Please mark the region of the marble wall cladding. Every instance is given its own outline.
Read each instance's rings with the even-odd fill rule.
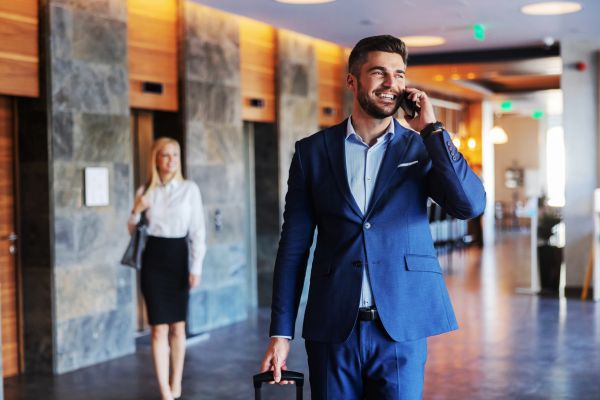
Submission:
[[[283,214],[290,165],[295,149],[295,142],[319,131],[318,118],[318,102],[317,60],[314,40],[305,36],[284,30],[280,30],[278,34],[278,48],[279,54],[278,65],[279,69],[278,80],[279,99],[278,112],[279,166],[279,199],[280,225],[283,221]],[[266,288],[270,278],[265,271],[259,277],[259,284]],[[309,278],[307,274],[303,292],[303,301],[307,298]],[[309,267],[312,261],[312,257],[309,261]]]
[[[207,253],[203,266],[203,277],[200,287],[191,293],[188,315],[188,328],[191,334],[195,334],[247,318],[245,299],[246,282],[246,251],[244,241],[245,211],[244,196],[244,157],[241,103],[240,57],[238,23],[237,17],[187,1],[181,4],[184,18],[184,37],[182,46],[185,50],[183,79],[185,111],[186,172],[188,178],[197,183],[202,194],[207,228]],[[218,209],[223,220],[219,231],[215,226],[215,215]]]
[[[130,337],[135,329],[130,307],[124,307],[105,312],[97,313],[80,318],[72,319],[57,323],[55,329],[57,343],[69,343],[69,346],[58,346],[56,353],[56,374],[61,374],[98,363],[98,360],[109,360],[135,352],[135,345]]]
[[[319,131],[317,109],[318,94],[316,49],[313,39],[288,31],[280,30],[278,34],[278,66],[279,72],[278,76],[279,102],[278,117],[279,144],[280,196],[280,215],[282,217],[287,187],[288,172],[295,149],[295,142]]]
[[[133,337],[133,317],[135,301],[132,296],[133,280],[132,271],[120,265],[120,259],[129,239],[126,226],[132,199],[132,141],[130,129],[127,57],[127,0],[50,0],[51,56],[49,68],[51,73],[52,159],[51,185],[53,194],[54,267],[52,285],[54,316],[53,322],[54,342],[54,372],[59,374],[133,352],[135,348]],[[86,207],[84,201],[84,170],[88,167],[105,167],[109,169],[110,205],[101,207]]]

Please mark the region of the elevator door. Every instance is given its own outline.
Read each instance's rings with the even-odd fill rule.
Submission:
[[[0,96],[0,298],[2,358],[3,377],[14,376],[20,372],[20,362],[19,331],[17,261],[16,256],[17,250],[15,222],[15,159],[14,136],[15,130],[13,114],[13,98]]]
[[[152,111],[134,110],[131,110],[131,125],[134,144],[134,190],[136,190],[146,182],[148,177],[148,162],[153,141],[153,115]],[[137,275],[137,332],[147,332],[149,328],[145,306],[140,286],[140,273],[138,270]]]

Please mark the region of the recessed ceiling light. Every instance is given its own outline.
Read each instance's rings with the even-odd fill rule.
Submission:
[[[444,77],[441,75],[435,75],[434,78],[434,80],[439,82],[444,80]]]
[[[274,0],[281,3],[292,4],[316,4],[327,3],[335,1],[336,0]]]
[[[460,75],[458,74],[452,74],[451,79],[454,80],[458,80],[460,79]]]
[[[578,3],[572,2],[544,2],[542,3],[531,4],[521,8],[521,12],[531,15],[558,15],[572,13],[582,10],[582,5]]]
[[[473,79],[475,78],[475,74],[473,73],[468,73],[467,75],[468,79]]]
[[[399,38],[408,46],[420,47],[435,46],[440,45],[445,43],[445,39],[441,37],[435,36],[407,36]]]

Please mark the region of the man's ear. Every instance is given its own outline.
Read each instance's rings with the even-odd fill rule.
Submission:
[[[346,83],[348,89],[352,91],[355,91],[357,88],[357,78],[350,73],[348,73]]]

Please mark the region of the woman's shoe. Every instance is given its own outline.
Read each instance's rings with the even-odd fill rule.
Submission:
[[[179,386],[178,391],[173,390],[173,384],[171,384],[171,392],[173,396],[174,400],[180,399],[181,397],[181,383],[179,383]]]

